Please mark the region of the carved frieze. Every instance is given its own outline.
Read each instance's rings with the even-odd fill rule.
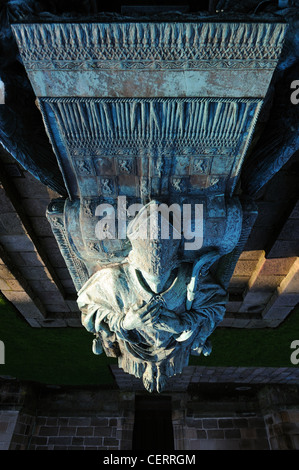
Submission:
[[[59,141],[66,151],[57,153],[58,159],[65,158],[73,162],[75,169],[70,178],[77,182],[76,196],[88,194],[95,196],[98,190],[101,194],[115,196],[119,195],[138,196],[136,189],[139,179],[145,176],[153,177],[153,181],[149,180],[148,190],[154,198],[162,195],[160,185],[155,185],[155,177],[167,176],[168,184],[164,191],[173,191],[184,194],[199,194],[208,189],[232,194],[248,146],[251,138],[262,102],[260,99],[218,99],[192,98],[128,99],[40,98],[39,103],[47,127],[55,142]],[[67,169],[64,175],[66,182],[70,176]],[[67,162],[61,161],[61,168],[67,167]]]
[[[128,96],[143,97],[195,96],[200,97],[241,97],[264,96],[281,52],[285,31],[285,24],[253,23],[155,22],[125,22],[117,23],[70,23],[20,24],[13,26],[21,55],[37,96],[47,96],[124,97]],[[240,76],[240,72],[245,77],[244,82]]]
[[[133,63],[140,61],[163,61],[164,66],[168,68],[170,61],[195,60],[215,60],[210,64],[201,64],[220,68],[231,65],[235,61],[235,67],[243,67],[237,61],[253,61],[251,68],[265,67],[265,61],[278,61],[285,30],[285,24],[251,23],[166,23],[144,23],[140,22],[130,23],[123,23],[69,23],[26,24],[14,26],[15,32],[26,68],[39,70],[60,67],[82,68],[111,67],[111,61],[115,61],[119,68],[133,67]],[[139,67],[163,67],[161,64],[142,62]],[[179,63],[175,68],[181,68],[183,64]]]

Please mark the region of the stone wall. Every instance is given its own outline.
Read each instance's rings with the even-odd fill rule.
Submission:
[[[196,450],[269,450],[269,444],[267,436],[266,426],[263,417],[259,415],[249,416],[230,416],[218,418],[216,417],[200,417],[197,415],[191,415],[186,418],[186,423],[184,427],[184,440],[177,449]]]
[[[275,450],[288,450],[299,449],[299,424],[298,387],[269,387],[269,386],[260,391],[260,403],[266,426],[270,449]],[[293,406],[295,402],[298,406]]]
[[[38,416],[35,421],[35,426],[29,446],[29,450],[119,450],[121,447],[122,418],[114,418],[106,417],[66,416],[60,417]]]
[[[14,380],[0,380],[0,445],[2,450],[111,450],[129,449],[131,445],[133,428],[133,410],[134,402],[130,393],[113,390],[103,390],[93,387],[85,389],[45,386],[38,384],[26,383],[24,384]]]
[[[269,450],[270,446],[264,417],[260,408],[258,395],[261,386],[250,385],[244,386],[231,383],[206,383],[200,384],[190,385],[188,396],[182,395],[180,405],[177,401],[173,415],[173,422],[176,445],[176,450]]]
[[[0,450],[102,450],[113,451],[132,450],[133,446],[135,403],[135,398],[141,394],[146,399],[145,392],[127,392],[114,389],[108,390],[94,388],[60,387],[55,388],[33,384],[22,384],[15,381],[1,380],[0,395],[1,399],[0,416]],[[187,392],[173,391],[165,394],[172,400],[172,423],[174,438],[174,447],[175,451],[218,450],[284,450],[299,449],[299,385],[272,385],[258,384],[252,385],[198,383],[189,387]]]
[[[127,430],[127,423],[124,422],[124,418],[97,416],[62,416],[58,417],[50,416],[34,416],[30,414],[17,411],[0,412],[0,450],[112,450],[110,451],[131,449],[132,431]]]
[[[288,450],[299,449],[299,415],[298,386],[278,385],[239,386],[235,384],[226,384],[209,385],[203,384],[190,388],[186,402],[186,395],[181,401],[181,408],[177,405],[173,413],[173,423],[176,447],[177,450]]]

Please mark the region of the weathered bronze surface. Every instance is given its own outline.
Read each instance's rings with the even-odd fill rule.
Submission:
[[[53,201],[48,211],[48,217],[76,287],[84,327],[95,335],[93,351],[118,358],[119,366],[129,373],[141,378],[147,391],[162,391],[169,377],[182,372],[191,354],[211,354],[209,336],[224,317],[228,283],[256,216],[255,205],[239,189],[240,174],[262,104],[280,55],[286,25],[270,23],[134,22],[124,21],[96,23],[55,23],[17,24],[13,28],[23,62],[38,100],[38,104],[66,186],[68,197]],[[157,212],[157,238],[135,236],[139,228],[151,220],[150,208],[164,205],[166,213]],[[168,217],[175,205],[181,223]],[[161,236],[165,223],[171,230],[172,236]],[[99,236],[99,228],[106,229],[106,237]],[[137,203],[140,211],[128,210]]]

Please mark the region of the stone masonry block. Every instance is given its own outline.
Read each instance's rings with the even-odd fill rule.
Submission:
[[[0,234],[3,235],[23,235],[24,233],[24,228],[18,216],[15,212],[9,212],[11,213],[0,214]]]
[[[79,308],[77,302],[74,300],[66,300],[66,304],[67,304],[70,310],[71,311],[76,313],[79,312]]]
[[[290,269],[296,260],[296,257],[293,257],[289,258],[278,258],[266,259],[265,262],[262,267],[259,274],[261,276],[267,276],[269,275],[273,276],[284,275],[282,276],[287,275]]]
[[[24,266],[19,268],[24,277],[29,280],[43,281],[49,281],[50,283],[51,277],[48,271],[45,267],[39,267],[33,266],[27,267],[29,266]]]
[[[50,319],[52,318],[48,318],[41,321],[40,322],[41,326],[47,328],[63,328],[67,326],[67,322],[64,319],[60,318],[56,318]]]
[[[33,251],[25,252],[20,251],[20,259],[19,264],[20,266],[35,267],[43,267],[43,262],[37,251]]]
[[[14,211],[14,207],[12,203],[8,197],[2,185],[0,183],[0,203],[1,213],[7,213],[12,212]]]
[[[81,328],[82,326],[82,324],[80,318],[74,318],[72,319],[66,319],[66,322],[67,326],[74,328]]]
[[[15,305],[15,306],[25,318],[25,319],[29,318],[34,319],[44,319],[44,312],[41,305],[38,307],[28,294],[24,291],[6,291],[5,294],[6,298]]]
[[[264,311],[263,314],[263,319],[269,319],[267,318],[273,319],[277,319],[284,320],[289,314],[292,310],[294,308],[290,307],[276,307],[274,306]]]
[[[45,216],[47,208],[50,202],[50,198],[48,197],[46,198],[37,198],[39,199],[31,198],[23,198],[21,202],[26,212],[26,213],[29,217],[32,216],[36,217],[41,216]]]
[[[241,433],[239,429],[225,429],[224,432],[224,438],[227,439],[240,439],[241,437]]]
[[[258,261],[260,258],[264,253],[264,251],[260,250],[253,250],[249,251],[243,251],[241,254],[239,259],[241,260]]]
[[[279,293],[293,293],[297,294],[298,292],[299,280],[299,256],[294,263],[292,265],[287,275],[281,283],[278,290]]]
[[[11,288],[7,282],[4,282],[6,281],[0,278],[0,291],[3,292],[8,291],[6,290],[11,290]]]
[[[26,252],[30,252],[34,251],[34,246],[32,242],[25,233],[24,235],[0,235],[0,242],[8,252],[12,252],[16,251],[18,252],[22,251]]]
[[[283,280],[284,280],[284,276],[282,275],[261,275],[256,279],[254,285],[254,289],[261,290],[267,290],[265,291],[273,290],[278,287]]]
[[[234,320],[234,318],[224,318],[221,323],[220,326],[223,327],[227,328],[232,327]]]
[[[214,430],[209,430],[207,431],[208,435],[208,439],[224,439],[224,430],[220,429],[212,429]]]
[[[29,325],[34,328],[41,328],[42,326],[42,324],[37,320],[33,318],[28,318],[27,316],[26,320]]]
[[[69,420],[69,425],[79,427],[89,427],[91,423],[91,418],[89,417],[78,417],[74,416],[76,417],[70,417]]]
[[[256,261],[248,260],[244,260],[240,259],[237,263],[233,275],[240,276],[251,276],[251,275],[254,270],[256,266]]]
[[[55,283],[51,280],[50,279],[46,280],[32,280],[31,279],[30,284],[35,291],[38,292],[41,290],[45,292],[52,293],[58,292],[57,291],[57,287]]]
[[[0,450],[9,450],[9,448],[13,434],[17,421],[19,413],[18,411],[8,410],[0,410],[0,422],[2,425],[2,433],[0,429]]]
[[[46,186],[40,184],[38,180],[28,172],[24,172],[24,178],[18,178],[18,190],[22,198],[28,198],[32,199],[33,194],[35,199],[41,199],[45,200],[49,195]]]
[[[233,275],[230,281],[229,288],[234,291],[234,290],[239,289],[243,290],[247,285],[250,277],[248,276],[239,276]]]
[[[279,294],[279,292],[275,292],[277,293],[274,293],[269,301],[269,308],[275,305],[275,307],[290,307],[294,308],[299,302],[299,292],[298,294],[286,293],[282,292],[284,293]]]
[[[43,236],[41,237],[48,236],[52,236],[53,233],[49,222],[46,217],[30,217],[30,221],[35,232],[37,236]]]
[[[260,271],[263,266],[265,262],[265,252],[263,251],[261,251],[258,259],[256,262],[255,267],[250,276],[250,278],[248,282],[248,287],[251,288],[254,284],[259,275]]]
[[[243,318],[237,319],[235,318],[231,324],[231,327],[234,328],[246,328],[250,326],[251,328],[251,324],[252,320]]]
[[[8,279],[12,280],[15,279],[13,275],[10,271],[6,266],[1,264],[0,267],[0,278],[4,280],[8,280]]]
[[[244,298],[242,305],[239,309],[239,312],[246,312],[250,309],[255,306],[258,307],[262,305],[267,303],[272,294],[272,291],[268,290],[249,290]]]

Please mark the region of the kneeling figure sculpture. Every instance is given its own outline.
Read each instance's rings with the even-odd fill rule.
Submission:
[[[107,356],[118,357],[119,365],[124,371],[141,378],[146,389],[151,392],[155,390],[161,393],[168,378],[181,373],[184,367],[188,365],[190,355],[209,354],[211,349],[208,337],[223,318],[227,296],[225,289],[212,278],[208,268],[218,257],[218,250],[212,250],[202,255],[197,265],[198,279],[192,302],[188,301],[188,286],[192,277],[192,264],[178,258],[178,252],[181,241],[172,237],[165,239],[160,237],[144,239],[136,236],[138,221],[143,216],[137,215],[128,228],[128,237],[132,245],[132,249],[127,258],[117,266],[104,268],[96,272],[87,282],[78,293],[78,304],[82,314],[82,322],[86,329],[96,335],[92,350],[98,355],[104,350]],[[159,218],[160,227],[163,219]]]

